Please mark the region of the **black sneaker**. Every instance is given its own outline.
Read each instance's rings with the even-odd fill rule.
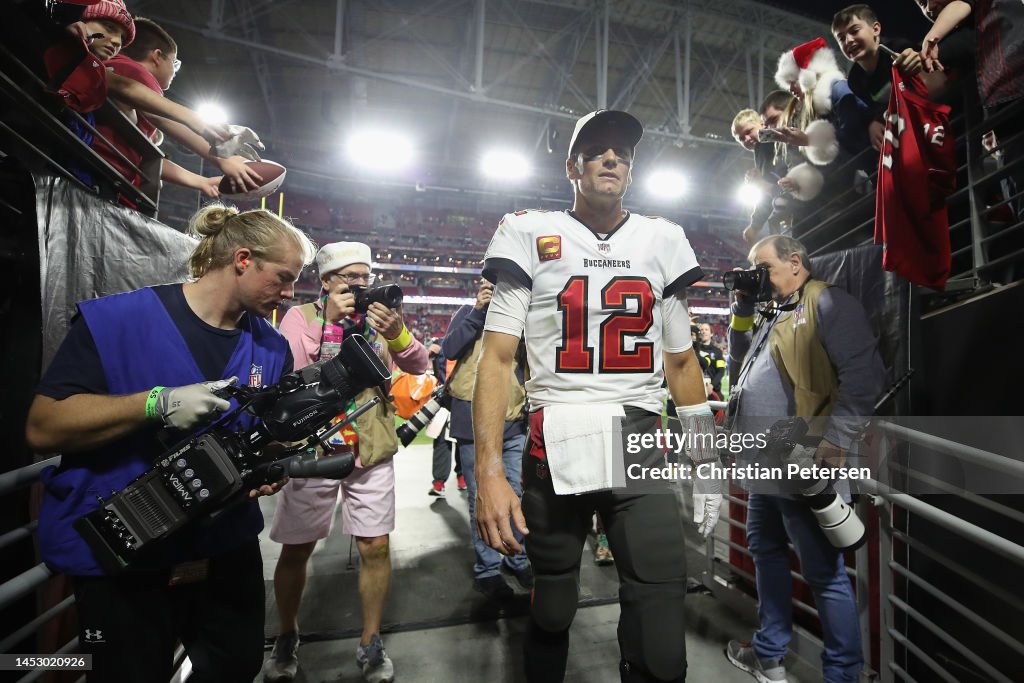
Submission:
[[[298,666],[297,651],[299,644],[299,638],[297,632],[291,631],[280,635],[276,638],[270,658],[266,662],[263,670],[264,680],[269,683],[281,683],[292,681],[296,675]]]
[[[514,591],[506,582],[503,577],[499,574],[476,579],[473,582],[473,588],[491,600],[506,600],[514,596]]]

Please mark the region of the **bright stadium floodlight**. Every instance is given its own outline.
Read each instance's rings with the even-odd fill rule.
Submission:
[[[228,122],[228,114],[225,108],[219,104],[214,102],[205,102],[200,104],[196,108],[196,112],[203,121],[208,124],[224,124]]]
[[[746,206],[753,207],[760,201],[763,195],[760,189],[755,185],[750,183],[744,182],[737,188],[735,196],[740,203]]]
[[[528,159],[521,154],[511,150],[491,150],[484,155],[481,162],[481,171],[488,178],[524,179],[531,175],[532,170]]]
[[[647,189],[653,195],[665,199],[677,199],[682,197],[687,191],[687,183],[685,177],[677,171],[667,170],[659,170],[652,173],[647,180]]]
[[[397,170],[407,167],[412,163],[414,156],[414,148],[410,138],[400,133],[382,130],[365,130],[354,134],[348,139],[347,148],[348,155],[351,159],[360,163],[363,167],[380,170],[390,169]]]

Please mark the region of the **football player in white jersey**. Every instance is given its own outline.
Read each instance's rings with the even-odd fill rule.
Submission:
[[[660,426],[663,377],[694,445],[686,451],[694,463],[715,459],[713,419],[705,395],[699,362],[692,350],[684,289],[703,275],[681,227],[663,219],[635,215],[623,210],[621,201],[630,183],[634,149],[643,132],[641,122],[625,112],[601,110],[577,121],[565,167],[575,191],[574,208],[567,212],[523,211],[504,216],[485,256],[484,276],[497,284],[486,321],[473,406],[478,492],[476,507],[480,536],[492,547],[505,554],[522,552],[510,525],[522,532],[535,575],[530,624],[524,647],[525,670],[528,681],[563,681],[568,649],[568,632],[576,610],[581,553],[593,511],[601,512],[620,578],[620,674],[623,682],[684,681],[686,672],[683,602],[686,590],[683,517],[673,481],[636,482],[644,473],[666,465],[663,449],[637,445]],[[507,398],[503,379],[510,373],[520,336],[524,331],[532,376],[526,386],[533,410],[523,468],[524,492],[521,502],[507,482],[502,463],[502,435]],[[695,519],[703,535],[712,533],[722,496],[703,481],[695,497]]]

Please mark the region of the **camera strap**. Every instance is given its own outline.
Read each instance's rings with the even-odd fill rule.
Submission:
[[[746,355],[736,382],[736,387],[741,387],[746,376],[757,357],[763,349],[778,318],[779,313],[790,311],[795,309],[799,303],[799,298],[795,302],[772,306],[765,306],[758,310],[758,314],[761,316],[762,324],[756,327],[756,333],[751,346]],[[798,292],[802,295],[802,287]]]
[[[779,314],[795,310],[803,300],[804,288],[814,277],[809,276],[798,289],[786,299],[788,303],[768,305],[764,306],[756,311],[761,315],[762,324],[756,327],[756,335],[745,357],[735,385],[737,388],[741,388],[747,373],[766,343],[774,326],[778,320]],[[738,409],[738,405],[734,407],[730,404],[730,409]]]

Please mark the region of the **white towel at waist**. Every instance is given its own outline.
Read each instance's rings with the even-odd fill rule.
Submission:
[[[623,406],[614,404],[557,404],[544,407],[543,432],[547,462],[555,494],[575,494],[607,489],[624,485],[624,473],[613,471],[613,455],[616,440],[621,439],[621,419],[625,414]]]

